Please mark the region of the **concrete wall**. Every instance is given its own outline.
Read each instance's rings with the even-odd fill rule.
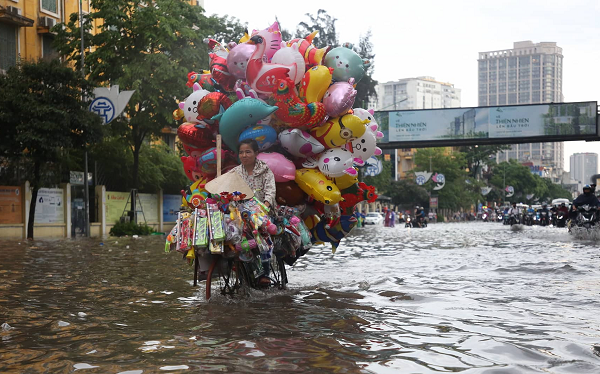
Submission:
[[[34,238],[71,238],[71,184],[62,184],[59,188],[63,190],[63,210],[62,214],[64,218],[62,222],[43,223],[37,222],[34,225]],[[27,224],[29,217],[29,210],[31,199],[31,189],[28,181],[21,188],[21,208],[23,212],[21,222],[0,224],[0,238],[26,238]],[[100,237],[109,235],[110,229],[114,226],[114,222],[107,222],[107,195],[111,192],[107,192],[105,186],[96,186],[95,191],[98,208],[96,217],[90,217],[90,236],[95,237]],[[145,200],[148,212],[151,210],[159,214],[153,214],[152,221],[148,221],[147,224],[160,232],[169,232],[174,226],[176,222],[163,222],[163,195],[161,190],[159,193],[150,196],[146,193]],[[143,223],[141,212],[138,216],[138,223]],[[38,203],[36,211],[41,207]]]

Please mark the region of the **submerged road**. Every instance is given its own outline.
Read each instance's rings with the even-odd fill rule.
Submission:
[[[125,374],[206,372],[391,373],[600,373],[600,246],[597,239],[574,238],[563,229],[530,226],[517,233],[498,223],[453,223],[432,225],[425,229],[371,227],[355,229],[332,256],[329,246],[315,247],[288,270],[289,290],[268,292],[254,291],[249,299],[231,300],[218,295],[207,302],[202,287],[191,288],[192,271],[177,253],[164,254],[162,237],[34,241],[4,241],[0,243],[0,325],[0,365],[0,373],[120,373]]]

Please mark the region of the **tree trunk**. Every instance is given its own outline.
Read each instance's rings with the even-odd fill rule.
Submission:
[[[34,179],[32,182],[32,197],[30,203],[28,223],[27,230],[27,239],[34,239],[34,232],[35,212],[40,182],[40,170],[41,166],[40,161],[36,160],[34,163]]]

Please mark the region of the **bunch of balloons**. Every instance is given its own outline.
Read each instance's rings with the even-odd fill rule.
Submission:
[[[312,43],[317,31],[303,38],[283,42],[278,24],[274,22],[270,27],[247,34],[238,43],[232,42],[225,45],[213,39],[206,39],[209,49],[210,65],[207,71],[189,73],[187,84],[193,91],[173,113],[175,119],[185,121],[178,127],[178,135],[188,155],[182,158],[186,174],[193,184],[188,193],[184,193],[183,204],[194,208],[204,195],[203,185],[215,177],[218,154],[215,147],[215,135],[221,134],[225,149],[220,155],[224,173],[237,165],[236,151],[240,140],[250,138],[257,140],[261,152],[258,157],[268,165],[274,173],[277,187],[277,203],[297,208],[311,232],[313,243],[332,242],[334,251],[342,238],[358,223],[353,215],[355,205],[362,201],[373,202],[376,198],[374,187],[358,182],[358,166],[362,166],[369,157],[382,154],[376,143],[383,135],[373,117],[373,110],[353,108],[356,95],[355,86],[363,77],[370,63],[361,58],[348,43],[338,48],[316,48]]]

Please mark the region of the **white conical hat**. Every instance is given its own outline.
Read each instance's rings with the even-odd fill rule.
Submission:
[[[246,199],[251,199],[254,195],[253,191],[237,172],[231,171],[218,177],[205,184],[205,188],[209,193],[219,194],[222,192],[227,192],[232,193],[237,191],[241,193],[246,195]]]

